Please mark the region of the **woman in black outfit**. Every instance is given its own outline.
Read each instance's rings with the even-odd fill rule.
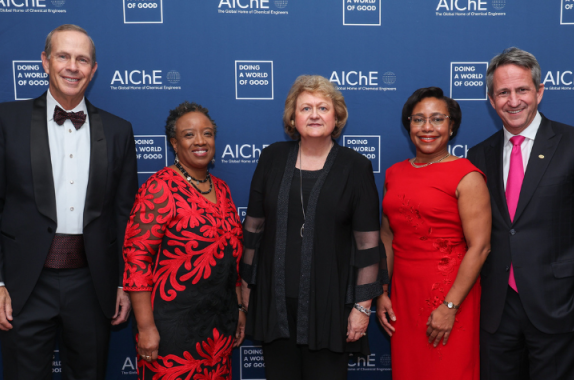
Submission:
[[[283,120],[286,132],[296,141],[275,143],[263,150],[251,183],[250,197],[244,228],[245,247],[241,271],[244,306],[248,310],[247,334],[262,342],[267,376],[269,380],[286,379],[346,379],[349,352],[370,353],[366,335],[372,299],[382,293],[382,284],[388,283],[384,251],[379,236],[379,200],[370,161],[355,151],[340,146],[333,140],[339,136],[347,120],[347,111],[343,96],[327,79],[320,76],[300,76],[293,85],[286,100]]]

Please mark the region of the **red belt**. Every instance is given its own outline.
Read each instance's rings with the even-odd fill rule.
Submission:
[[[87,262],[84,245],[83,235],[76,235],[56,234],[53,239],[50,249],[43,267],[55,269],[73,269],[87,266]]]

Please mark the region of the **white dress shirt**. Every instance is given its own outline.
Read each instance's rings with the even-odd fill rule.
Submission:
[[[49,145],[56,199],[57,221],[56,233],[69,234],[83,234],[83,217],[89,174],[90,158],[90,129],[88,116],[85,122],[77,131],[69,118],[60,126],[53,119],[54,112],[56,105],[68,112],[84,111],[87,116],[87,107],[84,99],[72,110],[66,110],[56,101],[48,89],[47,98],[47,122]]]
[[[525,138],[521,145],[521,149],[524,169],[524,173],[526,173],[527,166],[537,132],[539,128],[542,119],[540,114],[538,111],[531,124],[518,135],[524,136]],[[510,157],[513,145],[509,140],[515,135],[507,131],[506,128],[503,128],[504,132],[503,161],[503,172],[504,188],[506,191],[506,187],[510,163]]]
[[[48,89],[47,96],[47,123],[50,154],[56,199],[57,221],[56,233],[69,234],[83,234],[83,215],[89,175],[90,151],[90,129],[88,116],[80,129],[76,130],[72,122],[68,119],[60,126],[53,119],[54,112],[56,105],[68,112],[84,111],[87,116],[87,110],[85,98],[72,110],[66,110],[56,101]],[[5,287],[5,283],[0,282],[0,287]]]

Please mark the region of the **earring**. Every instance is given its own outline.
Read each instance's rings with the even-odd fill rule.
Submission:
[[[175,157],[174,162],[175,164],[179,163],[179,159],[177,155],[177,153],[175,153]]]
[[[211,163],[214,164],[215,164],[216,161],[215,158],[216,157],[212,158]]]
[[[450,133],[450,136],[454,135],[453,134],[452,130]]]
[[[291,120],[291,125],[294,126],[294,120]]]

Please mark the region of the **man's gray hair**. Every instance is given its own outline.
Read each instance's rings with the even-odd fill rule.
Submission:
[[[495,70],[500,67],[505,65],[512,64],[531,70],[532,79],[537,91],[539,90],[541,81],[541,69],[539,64],[534,55],[516,47],[511,47],[506,49],[500,54],[494,57],[490,62],[487,72],[486,79],[489,97],[493,95],[493,78]]]
[[[96,62],[96,50],[95,45],[92,39],[89,35],[86,30],[76,25],[70,24],[65,24],[56,28],[49,33],[46,39],[44,51],[48,59],[50,59],[51,52],[52,48],[52,40],[53,34],[57,32],[68,31],[74,31],[82,33],[86,35],[89,39],[91,46],[91,64],[93,68]]]

